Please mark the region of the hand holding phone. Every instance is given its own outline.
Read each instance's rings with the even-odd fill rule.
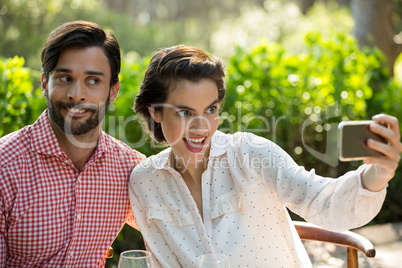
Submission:
[[[378,114],[373,117],[373,121],[354,121],[342,122],[338,127],[338,147],[339,159],[342,161],[348,161],[364,159],[364,163],[368,164],[361,175],[361,180],[363,188],[376,192],[382,190],[395,175],[395,173],[401,159],[402,147],[399,120],[394,116],[383,114]],[[379,124],[387,127],[374,127]],[[370,142],[366,143],[369,138]],[[374,157],[379,155],[382,157]]]
[[[372,149],[367,146],[367,140],[370,139],[376,140],[383,143],[387,143],[387,140],[381,136],[370,131],[368,126],[371,124],[379,124],[378,122],[370,120],[363,121],[345,121],[341,122],[338,126],[338,156],[339,160],[344,161],[351,161],[362,160],[367,157],[373,157],[382,156],[383,154]]]

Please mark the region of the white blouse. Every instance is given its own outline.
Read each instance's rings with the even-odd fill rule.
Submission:
[[[155,267],[194,267],[197,255],[214,252],[228,255],[231,268],[240,267],[311,267],[311,263],[285,207],[296,213],[308,221],[332,230],[346,230],[367,224],[379,211],[386,195],[385,189],[379,192],[371,192],[362,188],[360,176],[364,165],[357,170],[349,172],[337,179],[322,177],[297,165],[285,151],[272,142],[250,133],[238,133],[231,135],[217,131],[213,137],[208,165],[202,176],[202,219],[190,192],[181,175],[172,168],[170,148],[154,156],[150,157],[134,168],[130,177],[129,192],[133,213],[143,236],[147,249],[153,253]]]

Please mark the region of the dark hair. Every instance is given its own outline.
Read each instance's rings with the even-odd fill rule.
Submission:
[[[96,23],[84,21],[72,21],[64,24],[55,29],[50,35],[44,45],[41,53],[42,69],[43,74],[46,80],[48,80],[50,72],[52,72],[56,66],[62,51],[67,48],[84,48],[98,46],[102,48],[108,59],[111,70],[111,77],[110,86],[116,84],[119,80],[118,76],[120,72],[121,61],[120,48],[117,40],[113,34],[105,31]]]
[[[188,80],[194,82],[198,82],[203,79],[211,79],[216,83],[218,90],[218,99],[221,103],[224,99],[226,88],[224,79],[225,73],[223,63],[218,59],[211,59],[207,53],[198,48],[182,45],[172,47],[159,50],[152,58],[146,71],[145,76],[138,95],[136,96],[134,109],[136,113],[142,116],[150,133],[156,141],[161,142],[166,141],[160,123],[155,122],[149,112],[148,107],[153,107],[166,102],[169,92],[184,80]],[[162,107],[154,109],[162,112]]]

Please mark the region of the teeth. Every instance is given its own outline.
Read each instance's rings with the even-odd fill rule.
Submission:
[[[69,108],[68,111],[74,113],[84,113],[85,111],[85,110],[73,108]]]
[[[187,140],[194,143],[201,143],[205,138],[194,139],[190,138],[186,138],[186,140]]]

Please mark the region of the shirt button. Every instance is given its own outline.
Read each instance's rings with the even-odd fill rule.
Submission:
[[[70,252],[70,256],[73,257],[73,252]]]
[[[77,216],[78,221],[79,220],[81,219],[81,215],[79,213]]]

